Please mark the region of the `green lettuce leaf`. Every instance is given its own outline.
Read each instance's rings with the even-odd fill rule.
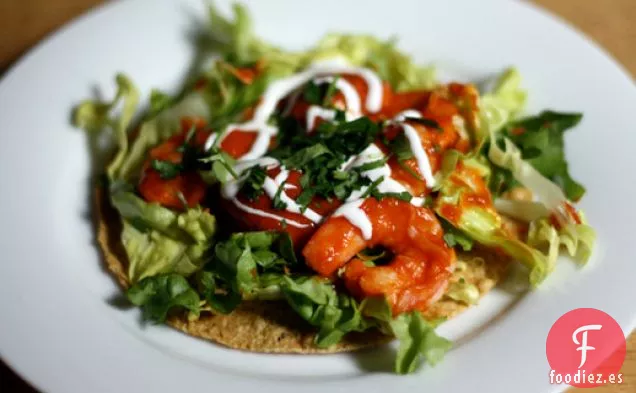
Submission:
[[[442,360],[446,352],[450,349],[452,345],[450,341],[436,334],[433,327],[417,312],[413,312],[401,314],[389,323],[393,333],[400,342],[400,346],[398,352],[395,365],[395,371],[400,374],[406,374],[415,371],[421,356],[425,358],[428,364],[433,366]]]
[[[152,117],[141,124],[138,134],[135,138],[129,150],[125,151],[120,167],[116,174],[116,179],[134,183],[149,150],[168,139],[174,135],[182,131],[180,122],[183,117],[195,117],[208,118],[210,111],[208,102],[204,92],[195,91],[186,95],[183,99]]]
[[[412,373],[417,367],[422,357],[432,366],[441,361],[447,351],[452,347],[452,343],[435,332],[435,328],[438,322],[427,322],[418,311],[401,314],[394,318],[389,305],[384,298],[366,298],[360,307],[364,316],[375,321],[384,332],[395,336],[400,342],[395,364],[395,371],[400,374]]]
[[[527,244],[544,252],[548,261],[548,272],[553,269],[560,250],[564,246],[568,253],[576,261],[582,264],[586,263],[591,255],[596,238],[596,234],[593,228],[586,223],[566,222],[557,228],[549,218],[551,213],[542,203],[529,201],[516,201],[500,199],[496,201],[495,206],[499,212],[522,221],[530,223]],[[582,212],[578,211],[578,216],[583,217]]]
[[[148,116],[151,117],[156,115],[170,107],[175,104],[175,98],[164,92],[154,88],[151,92],[149,100],[149,107]]]
[[[469,251],[473,249],[474,243],[473,239],[468,236],[464,233],[456,228],[445,220],[442,220],[442,226],[444,230],[444,234],[443,238],[446,243],[449,247],[454,247],[458,246],[464,251]]]
[[[128,278],[133,283],[150,276],[165,273],[177,273],[187,276],[200,269],[206,259],[206,254],[212,242],[216,226],[216,220],[213,216],[199,208],[190,209],[180,214],[156,204],[147,203],[132,193],[120,190],[112,194],[112,202],[123,218],[122,242],[126,251],[129,262]]]
[[[530,269],[530,281],[532,285],[537,285],[544,280],[548,272],[548,262],[544,255],[537,250],[518,240],[509,237],[504,229],[501,218],[493,208],[476,205],[458,206],[462,197],[477,193],[481,185],[473,184],[472,179],[463,179],[461,171],[457,171],[450,177],[446,178],[440,186],[439,194],[434,206],[436,213],[462,232],[479,243],[489,247],[493,247],[501,249],[509,255],[525,265]],[[459,217],[450,217],[445,214],[447,205],[458,207]],[[475,160],[463,160],[463,165],[481,170],[483,169],[481,165],[477,165]],[[461,177],[460,181],[456,181],[451,177]]]
[[[280,291],[281,276],[286,269],[293,268],[297,263],[292,244],[288,234],[268,231],[254,232],[235,233],[228,240],[216,243],[213,261],[206,265],[204,270],[212,274],[206,277],[207,287],[217,287],[224,293],[232,298],[253,299],[279,299],[283,296]]]
[[[228,314],[234,310],[243,300],[239,292],[234,290],[228,284],[218,272],[213,270],[203,270],[196,273],[195,280],[198,291],[211,309],[222,314]]]
[[[576,224],[563,206],[569,202],[561,187],[553,182],[524,157],[535,159],[535,164],[549,176],[554,176],[573,197],[580,197],[585,190],[569,176],[562,149],[563,132],[580,121],[579,114],[559,114],[552,112],[545,112],[538,117],[530,118],[520,122],[525,131],[521,133],[515,131],[514,124],[507,132],[526,147],[525,153],[507,136],[500,137],[497,133],[509,122],[517,116],[522,109],[525,101],[525,93],[520,87],[520,76],[517,71],[511,70],[502,76],[493,92],[482,99],[480,106],[482,135],[490,141],[487,151],[488,159],[499,168],[492,171],[494,175],[499,175],[504,183],[511,185],[513,180],[531,190],[537,201],[545,207],[545,211],[552,215],[563,227]],[[523,211],[516,213],[511,209],[516,204],[502,203],[511,216],[530,216],[539,214],[540,209],[533,203],[525,203]],[[504,189],[506,184],[496,186],[497,189]],[[526,132],[529,128],[536,131]]]
[[[200,299],[195,290],[191,288],[187,280],[182,276],[178,274],[164,274],[146,278],[135,284],[127,290],[127,298],[135,305],[140,306],[143,310],[144,318],[158,323],[164,321],[171,310],[176,309],[187,309],[194,317],[198,317],[200,312]]]
[[[353,298],[343,294],[338,294],[332,284],[328,280],[315,276],[306,276],[295,278],[285,276],[280,286],[284,297],[293,309],[304,319],[313,326],[318,327],[319,331],[315,339],[315,344],[323,349],[339,342],[347,332],[366,330],[370,326],[368,322],[363,319],[357,302]]]
[[[258,38],[253,32],[251,19],[246,9],[240,5],[234,5],[233,20],[223,17],[216,8],[210,6],[211,34],[212,45],[223,54],[226,60],[241,65],[248,65],[260,60],[266,64],[269,73],[278,76],[284,76],[308,66],[311,62],[337,57],[345,58],[353,65],[372,68],[398,91],[431,88],[436,85],[435,70],[431,67],[424,67],[416,65],[411,58],[397,49],[395,40],[384,41],[368,35],[354,35],[330,34],[324,37],[315,47],[305,51],[295,52],[285,51]]]
[[[544,250],[548,258],[550,267],[554,267],[560,251],[563,247],[572,258],[577,262],[581,264],[585,264],[591,255],[593,247],[596,237],[595,232],[590,226],[585,223],[575,225],[569,224],[558,229],[546,218],[540,218],[530,223],[528,234],[528,244],[534,247]]]
[[[227,61],[240,66],[249,66],[260,60],[265,60],[270,70],[276,70],[278,74],[291,73],[297,68],[302,55],[285,51],[262,40],[255,35],[251,18],[246,8],[238,3],[233,6],[233,19],[229,19],[224,16],[215,8],[213,4],[209,4],[208,12],[210,23],[210,29],[208,37],[209,45],[218,53],[222,54]]]
[[[401,374],[411,373],[415,370],[422,356],[431,365],[437,364],[452,345],[449,341],[437,335],[434,330],[436,324],[426,321],[417,311],[401,314],[394,318],[389,305],[384,298],[367,298],[360,304],[350,296],[337,293],[332,283],[322,278],[305,276],[294,278],[284,276],[281,289],[288,303],[303,319],[319,329],[315,342],[319,347],[328,347],[337,343],[349,332],[362,331],[375,327],[390,335],[394,335],[400,342],[395,364],[395,371]]]
[[[522,154],[522,158],[535,168],[544,176],[558,184],[564,191],[569,200],[576,201],[582,198],[585,192],[585,188],[570,176],[564,150],[564,133],[579,123],[582,118],[582,114],[576,113],[561,113],[550,111],[546,111],[536,116],[525,118],[508,124],[502,133],[518,147]]]
[[[307,52],[304,62],[308,63],[318,60],[335,57],[345,57],[351,64],[370,68],[377,72],[382,79],[388,81],[396,91],[423,89],[432,89],[437,83],[435,69],[431,67],[424,67],[416,65],[411,58],[397,49],[395,39],[383,41],[372,36],[364,35],[328,34],[318,44],[316,48]]]
[[[98,132],[106,128],[112,128],[118,148],[118,151],[114,158],[108,166],[106,171],[108,176],[112,179],[122,164],[128,149],[128,128],[135,114],[139,101],[139,92],[132,82],[124,74],[117,74],[116,78],[117,90],[116,94],[112,101],[108,102],[101,102],[93,100],[86,100],[81,103],[75,108],[73,116],[73,122],[76,126],[84,129],[90,132]],[[121,100],[123,101],[123,107],[121,113],[118,117],[112,116],[111,112]]]
[[[512,218],[526,222],[530,222],[540,218],[549,216],[550,212],[545,205],[539,202],[531,201],[523,201],[499,198],[495,200],[494,205],[497,211]]]
[[[488,138],[491,132],[497,132],[511,120],[515,118],[524,110],[527,100],[527,92],[521,88],[521,75],[516,68],[508,68],[497,80],[492,92],[485,94],[481,97],[479,105],[480,113],[480,128],[482,129],[481,136],[484,141]]]

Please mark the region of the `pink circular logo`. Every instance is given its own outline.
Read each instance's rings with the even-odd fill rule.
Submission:
[[[550,383],[559,384],[564,383],[578,387],[593,387],[602,385],[622,383],[622,375],[620,371],[624,361],[626,350],[626,342],[624,334],[617,322],[605,312],[591,308],[579,308],[566,313],[555,322],[549,332],[546,343],[546,354],[551,369],[549,375]]]

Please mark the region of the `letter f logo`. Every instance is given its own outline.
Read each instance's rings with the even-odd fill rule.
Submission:
[[[580,345],[576,350],[581,352],[581,362],[578,367],[579,369],[585,364],[586,360],[586,355],[588,350],[595,350],[595,348],[587,345],[588,341],[588,330],[601,330],[602,325],[586,325],[580,327],[574,331],[572,335],[572,339],[575,344]],[[577,339],[577,335],[582,332],[582,338],[581,342]]]

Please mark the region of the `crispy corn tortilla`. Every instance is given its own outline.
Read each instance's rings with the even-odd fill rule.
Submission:
[[[166,323],[187,334],[208,340],[232,348],[255,352],[278,353],[331,353],[352,351],[389,342],[393,339],[376,331],[349,334],[338,344],[326,349],[316,347],[313,342],[316,332],[283,301],[250,301],[242,304],[229,315],[204,313],[198,320],[189,321],[185,315],[170,317]],[[117,281],[124,289],[128,287],[127,270],[128,263],[125,251],[120,239],[121,225],[118,213],[110,204],[106,190],[98,186],[94,193],[94,214],[97,233],[97,240],[107,267]],[[481,297],[492,288],[502,276],[508,263],[507,259],[486,251],[476,251],[469,254],[460,254],[458,259],[467,261],[467,267],[461,274],[466,282],[476,285]],[[446,317],[450,318],[465,309],[466,305],[448,298],[444,298],[431,306],[425,316],[432,318]]]

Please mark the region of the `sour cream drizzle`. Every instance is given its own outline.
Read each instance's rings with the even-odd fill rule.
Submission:
[[[313,127],[317,118],[321,118],[327,121],[333,121],[336,116],[336,111],[331,109],[324,108],[316,105],[313,105],[308,108],[306,115],[306,129],[309,134],[313,129]]]
[[[346,111],[359,116],[361,113],[361,102],[360,97],[357,91],[354,86],[345,79],[341,78],[338,78],[335,83],[335,89],[343,94],[346,106]],[[331,76],[327,77],[323,77],[314,79],[314,83],[318,84],[327,83],[333,83],[334,77]]]
[[[417,162],[418,168],[425,181],[428,188],[433,188],[436,184],[436,180],[433,174],[429,159],[423,146],[421,138],[416,129],[407,123],[406,122],[406,118],[423,118],[419,111],[412,110],[405,110],[397,115],[392,122],[401,126],[408,141],[412,152]]]
[[[354,86],[346,80],[339,78],[335,83],[335,89],[343,94],[345,102],[346,111],[345,112],[345,118],[348,122],[354,120],[362,116],[361,105],[361,101],[358,93]],[[336,116],[336,111],[332,109],[328,109],[317,105],[311,105],[308,110],[306,116],[306,127],[308,134],[312,131],[317,118],[321,118],[328,121],[333,121]],[[329,77],[314,78],[313,82],[317,84],[328,83],[333,83],[334,77],[329,76]]]
[[[382,80],[371,70],[359,67],[353,67],[341,58],[336,58],[326,61],[316,62],[304,71],[274,82],[270,85],[264,94],[260,103],[256,108],[252,119],[248,122],[228,125],[221,134],[217,143],[221,143],[224,137],[237,130],[257,132],[257,137],[250,150],[239,159],[239,161],[253,160],[264,156],[267,151],[271,137],[277,134],[278,128],[267,123],[276,109],[277,105],[282,99],[301,86],[320,75],[329,74],[350,74],[357,75],[364,79],[368,87],[368,92],[365,105],[367,110],[372,113],[378,112],[382,108],[383,90]],[[212,148],[215,141],[210,137],[205,144],[205,150]]]
[[[373,232],[372,224],[366,214],[361,208],[366,198],[361,198],[367,190],[367,186],[360,190],[354,191],[343,205],[334,212],[333,216],[343,216],[353,225],[359,228],[364,239],[368,240],[372,238]],[[383,178],[384,179],[376,186],[381,193],[399,193],[407,191],[407,189],[391,177],[391,170],[388,164],[385,164],[381,167],[362,172],[362,175],[373,181]],[[362,152],[352,160],[348,161],[348,165],[344,169],[351,169],[372,162],[382,159],[386,157],[376,144],[371,144]],[[422,206],[424,202],[423,198],[414,197],[410,200],[413,205]]]
[[[279,194],[279,198],[286,204],[286,210],[294,213],[301,214],[316,224],[322,222],[323,217],[308,207],[303,212],[301,207],[283,191]],[[266,194],[273,200],[281,184],[287,179],[289,172],[283,168],[280,174],[274,179],[267,177],[265,180],[263,188]],[[275,180],[277,179],[282,179],[279,181]]]
[[[280,166],[280,162],[274,158],[268,157],[263,157],[259,159],[250,161],[244,161],[237,163],[233,169],[237,175],[236,179],[231,179],[221,186],[221,194],[225,199],[229,199],[240,209],[251,214],[280,221],[284,220],[290,225],[300,228],[306,228],[310,224],[303,224],[294,220],[291,220],[276,214],[268,212],[248,206],[241,202],[236,198],[242,185],[246,178],[245,174],[247,170],[255,166],[262,166],[268,169]],[[308,208],[301,213],[301,207],[292,199],[288,197],[283,190],[279,196],[283,202],[287,205],[286,210],[304,215],[303,216],[315,223],[322,222],[323,217],[318,214],[314,211]],[[282,167],[280,172],[273,180],[270,176],[266,178],[263,187],[266,194],[273,200],[281,184],[284,183],[289,175],[289,171]],[[283,189],[293,188],[296,186],[286,187],[286,184]]]
[[[233,131],[238,130],[257,133],[256,139],[248,152],[238,159],[234,170],[239,178],[227,182],[222,186],[221,193],[224,198],[231,199],[238,208],[250,214],[282,221],[294,227],[305,228],[309,225],[242,204],[236,197],[246,177],[244,173],[251,167],[258,165],[268,168],[280,166],[280,162],[273,158],[264,156],[268,149],[271,137],[277,134],[278,128],[267,123],[281,100],[292,93],[291,100],[295,101],[299,95],[299,88],[312,79],[317,83],[333,82],[333,76],[320,76],[327,74],[350,74],[357,75],[364,79],[367,85],[366,110],[372,114],[381,110],[383,98],[383,85],[381,79],[371,70],[358,67],[352,67],[341,59],[332,60],[315,63],[305,71],[272,83],[264,94],[250,121],[238,124],[230,124],[219,134],[212,134],[205,143],[206,150],[219,143]],[[434,187],[435,181],[431,166],[417,131],[405,121],[409,117],[423,117],[417,110],[405,110],[391,121],[402,126],[421,173],[429,187]],[[362,197],[367,190],[367,186],[360,190],[354,191],[341,207],[334,212],[333,216],[343,216],[353,225],[359,228],[364,238],[370,240],[373,234],[373,228],[368,216],[361,208],[366,199]],[[372,181],[383,180],[376,186],[381,193],[401,193],[408,190],[391,177],[391,169],[387,163],[381,167],[361,172]],[[362,116],[362,105],[360,97],[354,86],[344,79],[337,79],[335,86],[343,95],[345,99],[347,121]],[[370,144],[361,154],[349,158],[338,170],[345,171],[384,158],[384,153],[374,144]],[[279,196],[286,205],[286,210],[302,215],[317,225],[324,219],[321,215],[308,208],[304,210],[292,199],[287,196],[284,190],[295,186],[285,185]],[[263,188],[266,194],[273,200],[282,183],[288,179],[289,172],[281,166],[281,172],[274,178],[266,177]],[[312,105],[306,114],[308,132],[317,117],[332,121],[335,117],[335,111]],[[423,198],[415,197],[410,200],[413,205],[422,206],[424,202]]]
[[[250,214],[273,219],[279,221],[283,221],[292,226],[299,228],[306,228],[310,226],[309,224],[303,224],[294,220],[285,218],[278,215],[274,214],[258,209],[253,208],[242,203],[238,199],[233,199],[233,203],[240,209]]]
[[[207,151],[215,145],[222,143],[223,139],[232,132],[238,130],[257,133],[256,138],[249,151],[238,159],[238,163],[233,168],[238,178],[227,181],[221,188],[221,195],[226,199],[230,199],[240,209],[248,213],[280,221],[285,220],[287,224],[300,228],[304,228],[310,225],[287,219],[281,216],[245,205],[236,198],[246,177],[244,173],[251,167],[258,165],[268,168],[279,166],[280,162],[270,157],[264,157],[268,149],[271,137],[277,134],[278,128],[268,123],[281,100],[292,93],[291,101],[296,101],[300,93],[298,89],[312,79],[318,83],[333,82],[333,76],[318,76],[332,74],[348,74],[357,75],[364,79],[367,84],[368,91],[365,107],[372,114],[381,110],[383,95],[382,81],[373,71],[360,67],[353,67],[341,58],[326,61],[316,62],[305,71],[277,81],[271,84],[265,92],[254,112],[253,118],[247,122],[229,125],[220,133],[211,134],[204,146]],[[346,115],[349,120],[361,116],[361,100],[355,88],[344,79],[337,79],[335,86],[344,96],[347,109]],[[286,205],[286,211],[301,214],[314,223],[320,223],[324,218],[310,208],[303,209],[283,191],[296,186],[285,184],[279,196]],[[275,179],[267,177],[264,183],[264,191],[273,200],[280,186],[287,179],[289,172],[283,167]],[[335,112],[312,106],[306,115],[310,126],[318,115],[331,121],[335,116]],[[285,111],[291,110],[292,102]]]

